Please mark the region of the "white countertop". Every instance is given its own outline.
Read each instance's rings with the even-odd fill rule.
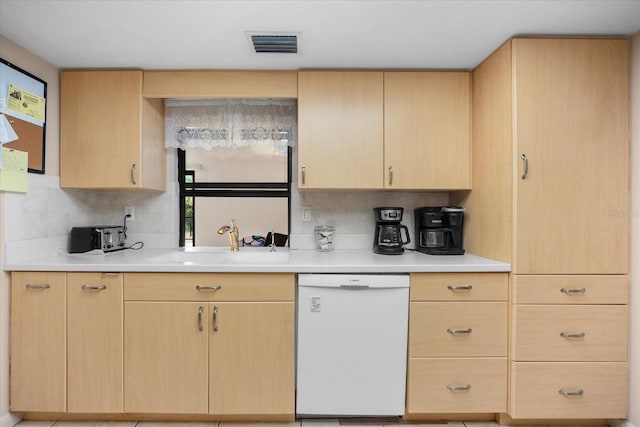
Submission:
[[[420,272],[504,272],[512,270],[510,264],[500,262],[468,254],[462,255],[440,256],[428,255],[413,251],[406,251],[401,255],[379,255],[370,250],[336,250],[329,252],[321,252],[314,250],[301,250],[278,248],[275,254],[263,248],[241,248],[240,253],[232,253],[226,248],[150,249],[146,248],[141,250],[127,250],[102,254],[63,254],[11,262],[4,265],[3,269],[7,271],[87,271],[110,272],[253,272],[330,273],[397,273]]]

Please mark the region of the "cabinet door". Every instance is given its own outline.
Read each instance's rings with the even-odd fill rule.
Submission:
[[[198,303],[148,302],[125,302],[124,402],[124,412],[133,412],[188,414],[206,414],[208,410],[207,390],[208,390],[207,348],[208,338],[207,305]]]
[[[164,112],[161,100],[146,100],[142,98],[142,71],[66,71],[61,73],[61,99],[60,142],[61,186],[67,188],[122,189],[145,188],[163,190],[165,173],[163,138]],[[143,166],[143,159],[154,163]]]
[[[68,412],[123,412],[123,281],[121,273],[67,273],[68,374]]]
[[[213,321],[210,337],[210,396],[209,407],[210,413],[223,415],[278,414],[294,414],[295,389],[294,372],[294,302],[226,302],[209,304]]]
[[[626,40],[606,39],[596,40],[576,39],[520,40],[513,40],[515,88],[515,125],[517,174],[514,178],[516,182],[516,233],[515,273],[523,274],[626,274],[628,270],[628,225],[629,151],[628,124],[629,108],[628,45]],[[523,180],[525,162],[520,159],[523,154],[528,158],[528,172]]]
[[[408,189],[471,189],[470,90],[470,72],[385,72],[384,77],[384,157],[386,177],[384,181],[385,188]]]
[[[11,331],[10,346],[11,410],[18,412],[25,411],[66,412],[66,273],[38,272],[13,272],[11,278]]]
[[[383,169],[383,72],[308,71],[298,73],[298,188],[373,189],[382,188]]]

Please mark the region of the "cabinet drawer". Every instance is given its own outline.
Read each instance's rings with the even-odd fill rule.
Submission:
[[[513,279],[513,302],[519,304],[628,304],[629,277],[625,275],[589,275],[585,276],[561,275],[533,275],[529,276],[515,275]]]
[[[508,273],[416,273],[411,275],[410,301],[506,301],[508,297]]]
[[[519,361],[627,361],[627,306],[515,306],[513,320],[513,334],[514,340],[513,359]]]
[[[627,364],[622,362],[614,363],[601,362],[583,363],[540,363],[516,362],[512,364],[511,383],[511,393],[512,397],[510,415],[514,418],[627,418]],[[562,395],[563,392],[575,395]]]
[[[507,317],[508,311],[506,302],[453,303],[447,302],[426,303],[418,302],[411,302],[410,307],[409,357],[444,357],[448,356],[461,357],[484,356],[502,357],[507,355]]]
[[[295,275],[285,273],[263,274],[245,273],[125,273],[124,284],[124,299],[131,301],[274,301],[293,301],[295,296]]]
[[[495,359],[489,358],[476,358],[472,359],[409,359],[407,398],[407,413],[415,414],[426,413],[479,413],[502,412],[506,411],[507,397],[507,363],[506,358]]]

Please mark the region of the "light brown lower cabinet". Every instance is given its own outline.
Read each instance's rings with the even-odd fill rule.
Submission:
[[[10,409],[15,412],[45,411],[52,412],[66,412],[67,399],[66,378],[67,371],[66,302],[66,272],[13,272],[11,276],[11,321],[10,344]]]
[[[508,273],[411,273],[407,391],[406,413],[409,418],[415,419],[434,414],[484,414],[506,412],[507,405],[508,364],[507,360],[508,294]]]
[[[125,288],[129,286],[136,292],[125,291],[124,392],[126,413],[205,414],[227,416],[270,416],[293,420],[295,411],[294,320],[295,275],[291,274],[272,275],[230,274],[203,275],[177,274],[163,275],[138,273],[125,276]],[[181,298],[190,293],[192,301],[143,301],[146,295],[150,299],[157,298],[152,286],[146,286],[153,281],[170,288],[170,282],[176,283],[175,295]],[[271,295],[263,288],[275,282],[279,290]],[[244,291],[254,286],[257,290],[261,285],[262,289],[252,297]],[[282,288],[289,288],[283,299]]]
[[[77,413],[121,413],[123,409],[123,277],[122,273],[73,272],[67,274],[67,370],[68,412]]]
[[[12,285],[11,319],[11,410],[19,412],[121,413],[123,408],[122,365],[122,297],[123,278],[121,273],[31,272],[13,272],[11,278]]]
[[[515,419],[621,419],[627,417],[628,333],[628,276],[606,275],[588,276],[514,275],[512,279],[514,302],[512,306],[511,327],[512,335],[509,416]]]
[[[124,378],[125,412],[189,414],[208,414],[208,368],[207,364],[208,324],[204,324],[208,312],[207,305],[195,302],[125,302],[124,314],[126,321],[125,331]],[[199,330],[198,317],[204,329]]]

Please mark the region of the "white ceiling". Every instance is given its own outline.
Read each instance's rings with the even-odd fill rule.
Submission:
[[[235,0],[0,0],[0,33],[60,68],[82,68],[119,67],[153,69],[205,68],[220,69],[380,68],[472,69],[509,37],[520,35],[628,35],[640,31],[640,0],[324,0]],[[300,54],[255,54],[250,48],[247,32],[300,32]]]

